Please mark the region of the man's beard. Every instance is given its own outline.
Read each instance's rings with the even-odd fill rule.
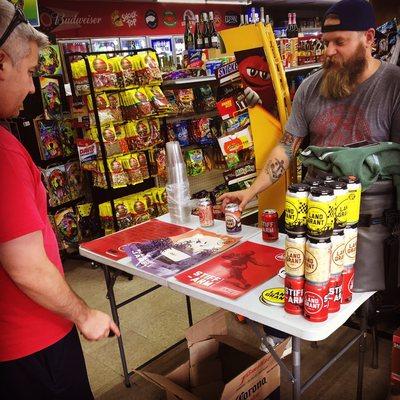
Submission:
[[[344,62],[339,59],[332,61],[332,59],[326,58],[323,65],[324,70],[320,90],[320,94],[327,99],[339,99],[347,97],[351,95],[356,87],[358,78],[365,69],[367,63],[366,61],[365,50],[362,44],[360,43],[354,55],[348,60]]]

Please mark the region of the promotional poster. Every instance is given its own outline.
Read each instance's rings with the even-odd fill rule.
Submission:
[[[284,250],[246,241],[235,248],[231,249],[215,258],[176,276],[176,279],[183,283],[232,299],[236,299],[257,286],[275,276],[284,265]]]

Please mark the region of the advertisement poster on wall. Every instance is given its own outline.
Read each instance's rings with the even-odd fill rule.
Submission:
[[[37,0],[11,0],[12,3],[18,7],[23,9],[23,11],[26,17],[29,21],[32,26],[36,27],[40,26],[39,20],[39,16],[38,5]]]

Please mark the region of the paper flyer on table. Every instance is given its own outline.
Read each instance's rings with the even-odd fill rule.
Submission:
[[[284,250],[247,241],[202,264],[176,275],[177,280],[184,283],[228,298],[235,299],[275,276],[284,265]]]
[[[241,238],[213,233],[203,229],[197,228],[181,235],[143,242],[137,243],[132,243],[124,247],[124,249],[130,258],[135,267],[155,275],[165,278],[172,276],[207,259],[212,256],[227,249],[237,243]]]

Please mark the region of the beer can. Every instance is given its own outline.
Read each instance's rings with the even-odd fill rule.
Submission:
[[[345,243],[344,230],[336,230],[331,237],[332,248],[331,267],[331,274],[340,274],[343,272],[344,258]]]
[[[203,198],[198,201],[198,211],[200,223],[201,228],[202,227],[209,227],[214,225],[213,207],[209,198]]]
[[[287,234],[285,242],[285,270],[286,274],[295,277],[304,277],[304,269],[305,253],[306,237],[301,235],[297,235]]]
[[[316,283],[305,280],[304,293],[303,314],[305,318],[312,322],[321,322],[325,321],[328,317],[329,299],[329,283]]]
[[[307,235],[311,237],[320,238],[329,238],[332,234],[334,226],[335,208],[335,197],[332,188],[324,186],[314,187],[310,189],[310,194],[308,200],[307,223]]]
[[[306,241],[305,256],[305,278],[309,281],[315,283],[328,283],[330,278],[330,270],[331,258],[332,244],[330,238],[318,240],[310,238]]]
[[[354,265],[356,259],[357,245],[357,241],[358,231],[357,227],[353,225],[353,226],[346,227],[344,230],[344,238],[345,242],[344,253],[344,259],[343,263],[345,267],[346,266]]]
[[[352,265],[350,266],[345,266],[345,267],[342,274],[343,281],[342,279],[342,304],[349,303],[352,301],[353,288],[354,280],[354,266]]]
[[[335,218],[334,229],[343,229],[347,226],[348,216],[348,199],[349,195],[347,186],[346,182],[338,181],[334,181],[327,184],[334,190],[335,200]]]
[[[305,184],[293,184],[288,187],[286,195],[285,210],[285,226],[286,232],[295,233],[305,234],[307,226],[307,208],[309,192],[309,186]]]
[[[291,314],[303,314],[303,307],[304,285],[304,277],[293,277],[286,275],[285,280],[285,294],[284,307],[285,311]]]
[[[225,208],[225,215],[226,229],[227,233],[231,234],[235,234],[241,232],[242,228],[241,223],[241,213],[239,209],[239,205],[235,203],[229,203]]]
[[[336,312],[340,310],[340,306],[342,299],[342,286],[343,278],[342,273],[338,273],[340,274],[332,274],[329,281],[329,302],[328,313],[332,313]]]
[[[353,225],[358,223],[359,219],[361,200],[361,186],[360,182],[358,178],[354,176],[349,176],[347,177],[343,177],[338,180],[342,181],[347,183],[348,191],[349,192],[348,199],[348,212],[347,221],[348,225]]]
[[[279,236],[278,217],[278,212],[274,209],[265,209],[262,214],[262,237],[264,241],[269,241],[269,242],[278,240]]]

